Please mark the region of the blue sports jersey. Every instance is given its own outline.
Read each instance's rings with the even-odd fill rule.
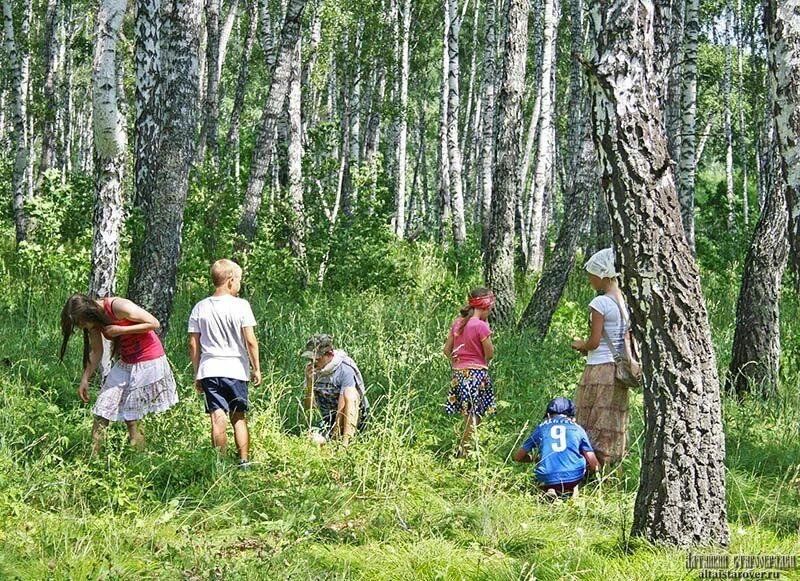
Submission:
[[[538,481],[543,484],[553,484],[574,482],[580,480],[586,472],[586,460],[581,453],[593,451],[585,430],[571,419],[562,415],[558,415],[541,423],[523,444],[522,449],[529,453],[534,450],[538,450],[540,457],[535,469],[535,474]]]

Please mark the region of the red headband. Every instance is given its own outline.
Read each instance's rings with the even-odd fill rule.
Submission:
[[[487,310],[491,309],[495,302],[495,297],[493,293],[488,294],[483,296],[477,297],[470,297],[468,303],[470,307],[478,309]]]

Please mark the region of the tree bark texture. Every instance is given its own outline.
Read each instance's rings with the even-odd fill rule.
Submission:
[[[115,292],[120,250],[120,235],[124,219],[122,186],[127,144],[126,120],[120,105],[124,100],[124,95],[119,95],[118,74],[122,59],[118,53],[118,43],[128,0],[103,0],[97,12],[93,74],[93,113],[95,160],[95,197],[91,267],[89,290],[90,296],[101,297],[111,296]]]
[[[132,275],[128,292],[131,299],[152,313],[161,322],[161,335],[167,333],[176,285],[177,266],[180,257],[184,208],[187,194],[189,171],[195,155],[197,139],[199,68],[199,46],[203,0],[171,0],[163,7],[166,26],[163,68],[166,74],[163,80],[163,124],[160,129],[162,141],[158,154],[160,160],[154,179],[156,190],[145,211],[143,241],[132,257]]]
[[[541,271],[544,258],[544,247],[541,242],[545,228],[545,198],[552,193],[553,186],[552,173],[555,161],[554,122],[554,69],[556,65],[555,44],[557,36],[559,15],[558,0],[544,0],[542,55],[541,80],[539,88],[540,102],[539,119],[537,128],[538,134],[538,142],[530,218],[530,228],[528,232],[528,246],[526,270],[532,272]]]
[[[530,301],[524,312],[520,322],[520,328],[530,327],[538,337],[545,337],[574,265],[578,245],[590,215],[590,194],[599,190],[599,176],[597,170],[597,155],[589,130],[587,102],[581,60],[583,49],[583,0],[570,0],[571,50],[573,60],[570,75],[568,175],[565,197],[564,214],[553,253],[544,262],[543,270]]]
[[[632,311],[633,329],[640,340],[644,373],[645,430],[639,487],[634,510],[633,533],[654,542],[683,547],[729,543],[725,495],[725,444],[721,418],[720,385],[697,265],[685,240],[657,94],[659,78],[654,64],[653,23],[654,7],[652,1],[620,0],[591,6],[590,43],[593,52],[588,64],[593,124],[603,178],[611,184],[606,193],[625,294]]]
[[[411,18],[411,0],[404,0],[402,8],[401,44],[399,68],[398,73],[400,77],[399,112],[397,167],[397,176],[395,200],[396,215],[395,220],[395,233],[400,239],[406,236],[406,197],[407,165],[408,154],[407,150],[408,134],[408,93],[409,71],[409,42]]]
[[[452,215],[453,241],[456,246],[462,245],[466,240],[466,232],[462,172],[462,158],[459,140],[459,119],[460,97],[459,82],[460,70],[459,37],[461,26],[461,15],[459,11],[458,0],[446,0],[446,7],[449,14],[449,24],[447,42],[447,49],[449,58],[448,79],[448,114],[447,137],[450,184],[450,199]]]
[[[503,72],[498,98],[496,157],[493,179],[492,204],[492,216],[485,262],[485,277],[487,285],[492,288],[496,296],[496,303],[493,312],[493,320],[501,325],[514,323],[515,293],[514,268],[514,218],[519,182],[518,172],[522,126],[521,102],[523,98],[528,40],[528,24],[529,4],[527,0],[509,0],[506,6],[506,29],[504,45]]]
[[[286,16],[280,37],[280,44],[272,75],[268,92],[254,146],[247,188],[245,195],[243,210],[238,230],[246,246],[255,238],[258,213],[261,207],[263,190],[269,166],[270,153],[274,145],[276,122],[283,109],[288,89],[289,79],[295,44],[299,38],[301,17],[307,0],[290,0],[287,9]]]
[[[290,205],[290,236],[289,241],[293,256],[297,262],[300,282],[303,287],[307,286],[309,279],[305,240],[305,214],[303,193],[302,157],[303,157],[301,109],[302,105],[301,80],[301,41],[298,37],[291,69],[288,99],[289,131],[288,160],[289,199]]]
[[[218,164],[218,141],[217,137],[218,125],[219,103],[220,39],[220,8],[221,0],[206,0],[205,6],[206,22],[206,35],[207,41],[205,59],[206,57],[206,87],[203,108],[203,118],[199,140],[198,153],[199,162],[204,159],[207,147],[212,164],[215,168]]]
[[[135,192],[134,201],[136,205],[145,209],[153,198],[155,186],[154,178],[159,160],[161,97],[160,83],[161,71],[161,8],[162,0],[136,0],[135,35],[134,59],[135,63],[135,142],[134,165]]]
[[[14,158],[12,174],[12,208],[15,225],[16,239],[18,244],[27,239],[28,227],[28,218],[25,211],[24,205],[28,195],[26,181],[29,163],[29,138],[27,121],[28,115],[28,57],[20,48],[22,40],[26,35],[26,15],[20,28],[20,39],[16,34],[11,0],[3,0],[4,32],[4,48],[10,80],[12,105],[11,109],[12,139],[12,148],[14,152]]]
[[[56,127],[56,113],[58,106],[56,95],[57,42],[58,38],[56,33],[57,15],[59,8],[59,0],[47,0],[43,37],[43,47],[44,77],[43,90],[44,106],[42,124],[42,142],[39,169],[40,182],[47,170],[55,166],[56,138],[57,134]]]
[[[681,99],[680,138],[680,148],[678,161],[678,195],[681,207],[681,215],[687,242],[694,253],[695,246],[694,213],[695,182],[697,161],[696,156],[697,64],[699,25],[699,0],[687,0],[685,7],[684,29],[685,33],[684,47],[682,53]]]
[[[787,234],[788,216],[783,177],[779,171],[771,181],[763,209],[746,257],[736,312],[736,322],[730,367],[726,387],[740,396],[754,391],[766,399],[776,396],[778,386],[780,353],[780,299],[782,278],[788,254]],[[772,152],[773,167],[778,166],[777,153],[774,146]]]
[[[800,0],[768,0],[765,10],[765,19],[768,49],[769,79],[772,97],[772,114],[782,162],[780,166],[786,188],[787,204],[790,213],[789,224],[791,251],[796,286],[800,287],[800,184]]]
[[[497,4],[489,1],[486,6],[485,17],[485,41],[483,63],[483,100],[480,175],[480,188],[482,236],[482,250],[486,253],[491,222],[492,184],[494,157],[495,102],[496,64],[497,53],[496,46],[496,26]]]

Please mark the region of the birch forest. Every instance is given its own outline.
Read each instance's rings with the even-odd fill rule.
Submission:
[[[710,571],[800,575],[800,238],[800,0],[0,0],[0,403],[0,579],[691,579]],[[91,349],[87,331],[59,362],[61,305],[75,292],[96,299],[124,296],[153,316],[181,398],[175,408],[142,421],[144,451],[127,445],[124,425],[109,425],[102,453],[91,454],[93,411],[74,394]],[[548,502],[537,484],[547,453],[517,466],[512,460],[557,395],[586,407],[592,336],[615,350],[595,306],[595,280],[619,282],[634,363],[642,363],[641,387],[599,386],[624,393],[623,458],[581,481],[579,495]],[[263,383],[248,387],[252,469],[243,473],[208,441],[209,424],[185,346],[191,306],[214,292],[208,268],[224,257],[243,267],[241,291],[255,314]],[[305,437],[315,417],[302,409],[306,339],[324,332],[359,365],[370,406],[368,421],[349,447],[333,440],[318,449]],[[484,287],[495,297],[488,315],[493,355],[486,356],[497,408],[484,418],[464,410],[464,427],[477,417],[468,454],[452,454],[463,419],[445,414],[452,365],[441,349],[475,289]],[[612,278],[595,275],[586,261],[605,248],[614,249]],[[105,341],[104,361],[89,390],[94,399],[109,372],[117,342]],[[734,563],[733,555],[772,556],[748,564]]]

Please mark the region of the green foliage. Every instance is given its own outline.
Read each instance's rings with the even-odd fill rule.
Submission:
[[[632,449],[621,478],[611,477],[587,486],[579,500],[554,507],[537,500],[529,468],[510,464],[509,453],[535,425],[549,397],[573,394],[583,361],[568,348],[570,338],[586,331],[586,304],[592,294],[581,274],[572,277],[549,336],[541,343],[511,330],[495,330],[498,358],[492,369],[500,401],[499,412],[480,427],[480,450],[468,460],[451,460],[458,421],[441,413],[449,372],[440,352],[446,328],[481,271],[471,252],[445,254],[432,243],[379,243],[381,232],[368,230],[348,246],[349,227],[342,227],[333,248],[383,247],[386,261],[404,265],[402,281],[380,270],[372,274],[368,248],[363,277],[403,286],[363,285],[352,257],[331,267],[331,286],[322,291],[281,287],[268,256],[254,253],[253,269],[246,272],[261,341],[265,384],[252,392],[251,431],[255,469],[238,473],[230,456],[217,458],[208,443],[208,421],[192,385],[181,328],[194,301],[207,294],[209,282],[199,266],[183,265],[172,332],[165,343],[178,379],[181,402],[173,410],[143,422],[149,446],[142,454],[129,449],[119,425],[111,428],[106,448],[98,458],[89,458],[91,414],[75,397],[81,354],[74,344],[63,365],[56,360],[61,286],[54,273],[44,277],[41,290],[24,303],[7,305],[0,331],[5,347],[0,372],[0,578],[285,578],[384,579],[439,578],[644,579],[689,578],[683,554],[629,538],[643,426],[640,394],[632,400]],[[790,381],[782,387],[780,405],[725,402],[729,496],[733,553],[797,553],[798,492],[795,483],[799,463],[797,387]],[[374,408],[373,423],[347,451],[333,444],[318,451],[303,436],[308,421],[300,410],[303,365],[297,354],[308,334],[325,330],[361,364]],[[717,350],[730,350],[735,279],[712,275],[705,280]],[[13,283],[26,277],[7,247],[1,284],[13,294]],[[797,317],[784,321],[789,351],[796,352]],[[786,374],[797,374],[796,357],[791,356]],[[190,263],[198,249],[187,248]]]

